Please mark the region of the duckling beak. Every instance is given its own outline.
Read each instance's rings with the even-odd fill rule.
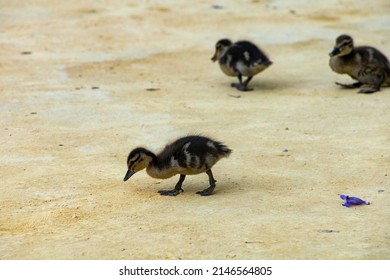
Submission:
[[[134,173],[135,175],[135,172],[129,169],[126,174],[124,178],[124,181],[127,181]]]
[[[332,57],[339,54],[340,53],[340,49],[337,47],[336,47],[332,50],[333,51],[329,53],[329,56]]]
[[[211,59],[213,62],[217,61],[217,51]]]

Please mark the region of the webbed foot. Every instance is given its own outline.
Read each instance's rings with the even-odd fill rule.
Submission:
[[[159,195],[166,196],[175,196],[179,194],[181,192],[179,191],[184,192],[184,190],[180,188],[181,189],[165,190],[161,190],[157,192],[161,194]]]
[[[216,186],[211,186],[201,191],[195,192],[198,194],[202,196],[207,196],[212,195],[213,191],[215,187]]]
[[[245,85],[240,83],[233,83],[232,82],[231,87],[233,87],[240,91],[252,91],[253,89],[254,88],[249,88]]]
[[[358,93],[367,94],[371,94],[375,92],[379,91],[379,89],[374,87],[365,87],[361,88],[358,92]]]
[[[363,83],[357,82],[350,84],[344,84],[336,82],[335,84],[344,88],[351,89],[358,88],[363,85],[361,84]]]
[[[179,194],[180,192],[184,192],[184,190],[182,188],[182,184],[185,179],[186,176],[182,174],[181,173],[179,180],[175,186],[175,188],[171,190],[161,190],[157,192],[161,194],[159,195],[168,196],[175,196]]]

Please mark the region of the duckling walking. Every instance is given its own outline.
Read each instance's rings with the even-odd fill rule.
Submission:
[[[231,154],[232,150],[220,142],[215,141],[209,138],[201,136],[188,136],[178,139],[172,143],[167,145],[160,153],[156,155],[152,152],[144,148],[137,148],[130,152],[127,159],[128,170],[123,180],[126,181],[135,173],[146,168],[147,174],[153,178],[164,179],[169,178],[180,173],[180,179],[172,190],[163,190],[159,191],[160,195],[171,196],[175,196],[183,191],[182,184],[185,179],[186,175],[194,175],[204,173],[208,174],[210,187],[196,193],[202,196],[211,195],[216,185],[211,169],[214,164],[222,158],[227,157]]]
[[[216,43],[214,56],[210,59],[214,62],[218,60],[221,70],[227,75],[237,77],[240,83],[232,83],[231,86],[241,91],[246,91],[253,90],[252,88],[248,88],[248,84],[254,76],[269,67],[272,63],[264,53],[254,44],[248,41],[239,41],[233,44],[229,39],[221,39]],[[241,81],[243,76],[249,77],[245,81]]]
[[[341,74],[348,74],[353,79],[358,81],[351,84],[346,84],[336,83],[336,84],[345,88],[361,88],[358,93],[373,93],[380,90],[381,85],[385,85],[390,86],[390,63],[386,56],[373,47],[367,46],[354,47],[354,45],[352,37],[348,35],[340,35],[336,40],[336,44],[332,52],[329,53],[330,57],[329,65],[334,72]]]

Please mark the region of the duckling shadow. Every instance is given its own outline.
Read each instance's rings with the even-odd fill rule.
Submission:
[[[256,80],[258,81],[254,81],[249,85],[252,89],[253,87],[253,92],[262,92],[267,91],[278,92],[274,90],[281,90],[294,88],[298,88],[298,83],[292,82],[294,81],[284,80],[277,80],[279,81],[273,80]]]
[[[238,192],[242,192],[244,189],[239,182],[227,179],[227,180],[222,181],[222,180],[216,182],[216,187],[214,190],[213,195],[224,195],[233,194]]]
[[[202,190],[208,187],[208,185],[207,184],[197,183],[196,182],[186,183],[188,184],[182,187],[184,191],[179,194],[178,196],[185,195],[195,196],[206,197],[221,196],[243,191],[243,189],[238,182],[232,181],[226,180],[228,181],[216,180],[216,186],[211,195],[204,196],[200,196],[197,192]],[[168,188],[169,190],[169,185]]]

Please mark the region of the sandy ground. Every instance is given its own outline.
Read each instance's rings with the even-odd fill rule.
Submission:
[[[350,78],[333,73],[328,66],[328,55],[338,34],[345,33],[352,35],[356,43],[374,45],[390,57],[390,4],[387,0],[359,1],[304,1],[181,1],[86,1],[17,0],[0,2],[0,110],[1,176],[0,193],[0,259],[372,259],[390,259],[390,87],[372,95],[356,94],[356,90],[342,90],[334,82],[349,82]],[[127,154],[133,148],[142,145],[156,152],[171,140],[190,133],[200,133],[224,142],[234,151],[230,158],[221,160],[213,169],[217,184],[215,195],[200,198],[195,192],[207,187],[207,174],[189,177],[183,185],[185,192],[175,197],[162,197],[156,191],[172,188],[178,178],[154,180],[141,171],[124,184]],[[218,66],[210,61],[216,41],[223,37],[252,40],[266,52],[275,64],[255,78],[251,84],[255,91],[240,93],[228,85],[235,80],[222,74]],[[339,194],[348,194],[370,200],[372,205],[344,208]]]

